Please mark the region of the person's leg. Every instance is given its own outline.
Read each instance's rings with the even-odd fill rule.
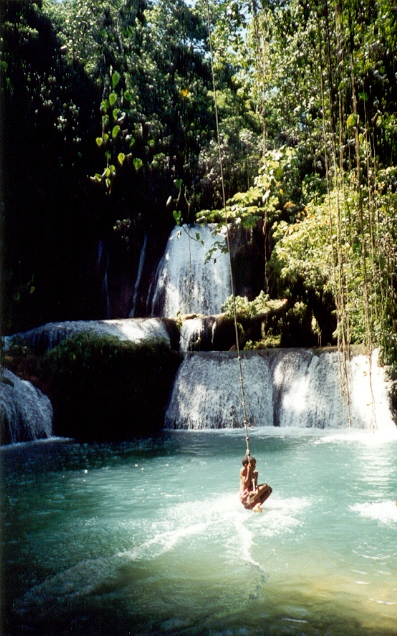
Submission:
[[[263,504],[268,498],[271,494],[272,493],[272,489],[269,485],[265,484],[261,485],[258,489],[259,491],[259,495],[260,503]]]
[[[255,493],[255,497],[251,498],[250,502],[251,504],[251,509],[256,512],[262,511],[261,506],[272,493],[272,488],[266,484],[261,484],[263,485],[258,486],[257,492]]]

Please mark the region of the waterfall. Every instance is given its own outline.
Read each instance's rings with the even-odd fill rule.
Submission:
[[[35,354],[40,354],[54,347],[69,336],[76,336],[81,333],[90,333],[98,335],[107,335],[114,336],[122,340],[130,340],[136,342],[140,342],[147,339],[164,340],[170,345],[170,337],[163,322],[158,318],[135,318],[135,319],[76,321],[70,321],[51,323],[35,328],[26,332],[14,334],[13,336],[4,337],[5,349],[9,346],[12,341],[28,345]]]
[[[122,340],[137,342],[148,340],[164,341],[172,348],[179,348],[184,357],[176,375],[165,416],[165,427],[183,429],[238,428],[243,427],[239,371],[236,353],[228,350],[235,343],[234,325],[220,313],[222,305],[231,293],[228,255],[217,249],[218,241],[224,245],[224,234],[213,236],[211,226],[185,226],[173,228],[153,284],[152,314],[158,317],[48,323],[30,331],[3,338],[5,351],[11,343],[28,345],[34,354],[39,355],[54,347],[65,338],[83,333],[114,336]],[[339,379],[339,353],[334,349],[319,350],[294,348],[245,351],[241,352],[247,413],[250,426],[263,427],[336,428],[395,428],[390,406],[390,389],[384,371],[377,363],[377,351],[373,352],[371,360],[356,351],[349,362],[349,408],[341,393]],[[6,384],[0,387],[0,416],[10,429],[8,436],[12,441],[50,435],[50,404],[32,385],[13,378],[10,385],[5,375]],[[146,236],[141,249],[137,277],[132,300],[132,315],[147,257]],[[236,235],[232,241],[237,254],[242,238]],[[101,243],[98,258],[103,261],[103,247]],[[183,320],[175,319],[178,313],[185,314]]]
[[[6,444],[48,438],[52,436],[52,427],[53,411],[50,399],[29,382],[20,379],[8,370],[4,370],[0,382],[0,411],[1,443]]]
[[[192,351],[196,350],[205,351],[213,350],[213,344],[216,325],[216,318],[212,316],[206,317],[197,317],[186,320],[181,324],[179,346],[182,352]]]
[[[137,297],[142,276],[143,268],[145,260],[146,254],[147,239],[147,235],[145,233],[143,244],[140,255],[138,270],[134,290],[132,302],[132,308],[129,317],[134,318]]]
[[[214,236],[212,232],[214,225],[204,226],[183,226],[174,228],[168,240],[165,252],[159,264],[156,276],[156,286],[153,297],[151,315],[165,316],[169,317],[188,313],[215,314],[221,312],[221,307],[231,292],[228,254],[216,249],[206,263],[206,258],[210,250],[215,249],[218,242],[225,245],[225,232]]]
[[[340,392],[338,376],[338,352],[326,350],[319,353],[309,349],[274,349],[241,352],[247,414],[250,426],[265,426],[315,428],[345,428],[349,426],[348,414],[345,401]],[[212,428],[237,428],[243,426],[239,370],[235,352],[187,353],[177,374],[165,419],[165,426],[169,428],[193,429]],[[350,365],[351,382],[351,426],[355,428],[369,428],[396,429],[390,412],[387,385],[383,369],[377,365],[377,350],[371,358],[371,375],[368,358],[363,355],[353,355]],[[370,376],[372,380],[372,392],[370,384]]]

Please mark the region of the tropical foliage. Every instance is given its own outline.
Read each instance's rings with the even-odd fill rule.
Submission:
[[[2,2],[1,83],[4,148],[4,292],[7,306],[5,330],[10,332],[50,320],[99,316],[102,310],[97,262],[98,239],[107,236],[124,268],[129,265],[142,233],[153,232],[160,245],[176,218],[188,222],[199,220],[231,221],[251,229],[255,240],[262,243],[264,258],[261,285],[263,294],[288,300],[291,319],[271,328],[289,331],[288,342],[294,342],[294,326],[309,325],[313,343],[338,343],[345,353],[352,342],[381,347],[384,361],[392,364],[397,358],[396,314],[397,110],[397,11],[393,0],[106,0]]]

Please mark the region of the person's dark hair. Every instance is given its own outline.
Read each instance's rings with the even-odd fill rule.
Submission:
[[[252,460],[256,462],[256,459],[252,456],[248,456],[246,454],[242,459],[242,463],[244,467],[246,465]]]

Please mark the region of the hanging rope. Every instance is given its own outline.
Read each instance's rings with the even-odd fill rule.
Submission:
[[[239,367],[241,395],[241,401],[243,412],[243,420],[246,437],[246,454],[249,458],[250,456],[248,425],[246,407],[244,383],[241,358],[239,344],[234,282],[232,268],[232,264],[230,242],[230,234],[229,225],[227,221],[226,208],[226,201],[224,180],[223,165],[221,150],[220,132],[216,91],[215,76],[213,60],[213,54],[211,30],[211,24],[209,4],[209,0],[206,0],[208,29],[209,46],[210,52],[210,60],[213,89],[215,118],[218,150],[218,155],[220,170],[222,197],[222,203],[224,214],[226,221],[226,237],[227,249],[229,257],[229,269],[232,297],[232,304],[234,323],[237,356]]]

